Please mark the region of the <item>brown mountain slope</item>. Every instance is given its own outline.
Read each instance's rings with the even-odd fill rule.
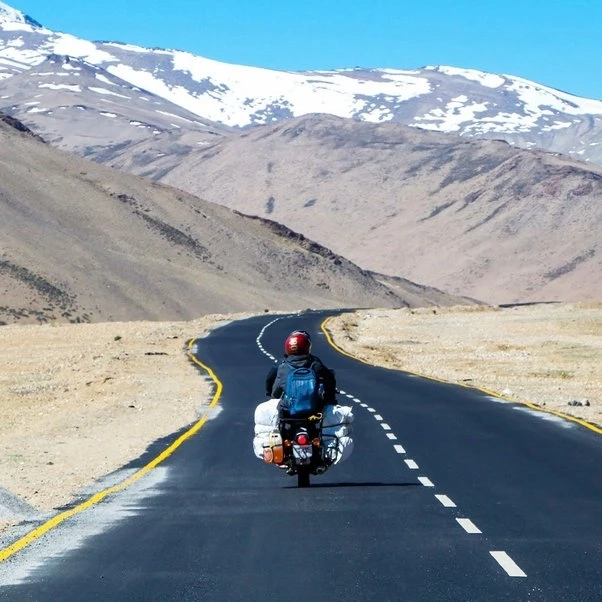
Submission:
[[[501,141],[469,140],[389,123],[369,124],[319,114],[251,130],[187,157],[163,179],[204,198],[252,214],[267,216],[302,232],[367,269],[405,277],[449,291],[497,303],[539,300],[585,300],[602,298],[602,169],[544,153],[518,150]]]
[[[351,306],[402,306],[409,303],[399,291],[395,292],[352,263],[282,227],[242,215],[171,188],[63,153],[0,121],[0,322],[137,320],[142,319],[190,319],[206,313]],[[419,304],[428,303],[429,294],[435,303],[456,302],[452,297],[427,289]]]

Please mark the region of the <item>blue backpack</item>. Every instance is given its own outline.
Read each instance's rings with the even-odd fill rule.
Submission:
[[[288,412],[291,417],[305,417],[321,410],[322,403],[321,386],[313,363],[312,365],[306,368],[302,368],[292,369],[288,374],[282,398],[284,407]]]

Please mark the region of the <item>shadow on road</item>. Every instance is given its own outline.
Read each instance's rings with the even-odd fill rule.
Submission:
[[[354,487],[423,487],[420,483],[411,482],[407,483],[391,482],[343,482],[339,483],[320,483],[316,484],[312,483],[309,488],[331,488]],[[284,488],[288,489],[298,489],[297,485],[291,485]]]

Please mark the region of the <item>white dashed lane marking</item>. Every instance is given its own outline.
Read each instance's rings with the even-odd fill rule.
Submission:
[[[514,562],[506,552],[502,551],[490,551],[490,554],[510,577],[527,577],[526,573]],[[350,394],[346,394],[346,397],[358,404],[372,414],[380,424],[389,440],[397,440],[396,435],[391,432],[391,426],[384,422],[381,414],[377,414],[375,409]],[[459,525],[469,534],[482,534],[482,532],[469,518],[455,518]],[[436,494],[435,497],[445,508],[456,508],[457,506],[454,501],[444,494]],[[418,480],[424,487],[435,487],[434,483],[426,476],[419,476]],[[404,459],[405,463],[410,470],[419,470],[419,465],[412,459]],[[404,447],[400,444],[395,444],[394,447],[395,452],[401,455],[407,453]],[[343,390],[339,392],[343,395]]]
[[[514,562],[506,552],[502,551],[490,551],[490,553],[493,557],[500,565],[506,572],[509,576],[514,577],[527,577],[526,573]]]
[[[456,520],[465,531],[470,534],[478,534],[482,533],[480,529],[469,519],[465,518],[456,518]]]
[[[456,505],[447,495],[443,495],[439,494],[440,495],[435,495],[435,496],[440,502],[444,507],[453,508],[451,507],[456,507]]]
[[[514,562],[506,552],[502,551],[490,551],[490,554],[509,576],[514,577],[527,577],[526,573]],[[391,428],[387,423],[383,422],[383,416],[377,413],[375,409],[371,407],[360,399],[340,389],[339,394],[358,404],[369,412],[374,415],[375,420],[379,422],[389,440],[396,441],[397,439]],[[468,533],[473,534],[482,534],[481,530],[468,518],[456,518],[457,523]],[[278,318],[265,326],[260,333],[256,341],[259,348],[263,353],[276,362],[279,361],[265,349],[261,343],[261,339],[265,331],[268,327],[279,319]],[[456,504],[446,495],[438,494],[434,497],[446,508],[457,508]],[[435,487],[434,483],[426,476],[420,476],[416,478],[424,487]],[[410,470],[415,470],[419,469],[418,464],[412,459],[404,459],[405,463]],[[396,453],[401,455],[407,453],[404,447],[398,443],[393,446]],[[495,401],[499,401],[498,398],[491,398]]]

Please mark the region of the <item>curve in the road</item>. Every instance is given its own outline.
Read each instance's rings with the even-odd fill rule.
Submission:
[[[453,383],[445,380],[404,369],[404,372],[426,379],[447,384],[452,384],[463,387],[480,391],[497,399],[511,403],[525,406],[533,410],[553,415],[578,424],[598,434],[602,434],[602,428],[585,420],[564,413],[556,410],[545,408],[531,402],[527,402],[512,400],[482,387],[478,387],[464,383]],[[328,329],[327,324],[331,318],[326,318],[322,324],[322,329],[329,344],[340,353],[348,357],[366,364],[371,365],[370,363],[347,352],[338,346],[334,341]]]
[[[0,562],[3,562],[68,519],[88,509],[102,501],[108,496],[127,488],[172,455],[182,443],[197,433],[206,423],[209,418],[210,412],[218,403],[222,392],[223,386],[211,368],[199,361],[195,354],[196,339],[191,339],[188,344],[188,357],[190,361],[206,372],[215,385],[215,389],[211,400],[204,415],[162,452],[133,474],[114,486],[101,490],[85,501],[53,517],[5,548],[0,549]]]
[[[397,436],[376,409],[365,403],[360,399],[340,389],[341,394],[369,412],[380,425],[389,440],[394,441],[393,446],[396,453],[404,457],[404,462],[410,470],[420,470],[419,466],[415,460],[407,456],[407,452],[403,445],[398,442]],[[500,550],[490,550],[490,554],[510,577],[526,577],[526,574],[510,556],[507,552]],[[476,526],[470,518],[457,516],[456,521],[467,534],[482,535],[482,531]],[[340,353],[369,365],[369,363],[354,356],[343,350],[335,344],[327,327],[328,318],[322,322],[321,328],[329,344]],[[444,494],[436,494],[435,498],[446,508],[458,508],[450,497]],[[424,487],[436,487],[433,482],[427,475],[421,475],[416,478]],[[444,382],[438,379],[429,379]]]
[[[182,443],[197,433],[206,423],[209,418],[210,412],[218,403],[222,393],[223,385],[211,368],[200,361],[196,356],[197,339],[192,339],[188,346],[188,358],[212,380],[215,386],[212,398],[204,415],[161,453],[125,480],[111,487],[98,492],[85,501],[57,515],[0,551],[0,562],[4,561],[68,519],[99,503],[108,496],[128,487],[173,454]],[[397,436],[385,419],[375,408],[353,395],[341,390],[342,395],[371,414],[381,427],[386,437],[391,441],[394,450],[403,460],[407,468],[418,471],[417,479],[421,486],[435,488],[433,481],[425,474],[420,474],[420,467],[416,460],[410,457],[404,446],[399,442]],[[494,398],[521,405],[577,423],[598,434],[602,433],[602,429],[586,421],[526,402],[516,402],[484,389],[468,385],[461,385],[467,388],[479,390]],[[507,552],[502,550],[489,550],[491,555],[505,571],[511,577],[526,577],[525,572],[515,563]],[[330,345],[336,352],[369,365],[369,363],[356,357],[340,348],[334,341],[328,328],[329,317],[321,323],[321,329]],[[459,525],[467,534],[483,535],[481,530],[467,515],[454,518]],[[267,329],[283,317],[278,317],[265,325],[257,336],[256,342],[260,350],[273,361],[278,360],[263,347],[262,338]],[[453,508],[456,515],[458,511],[456,503],[445,493],[438,493],[434,496],[444,508]],[[416,373],[412,374],[429,380],[448,383],[446,381]]]

